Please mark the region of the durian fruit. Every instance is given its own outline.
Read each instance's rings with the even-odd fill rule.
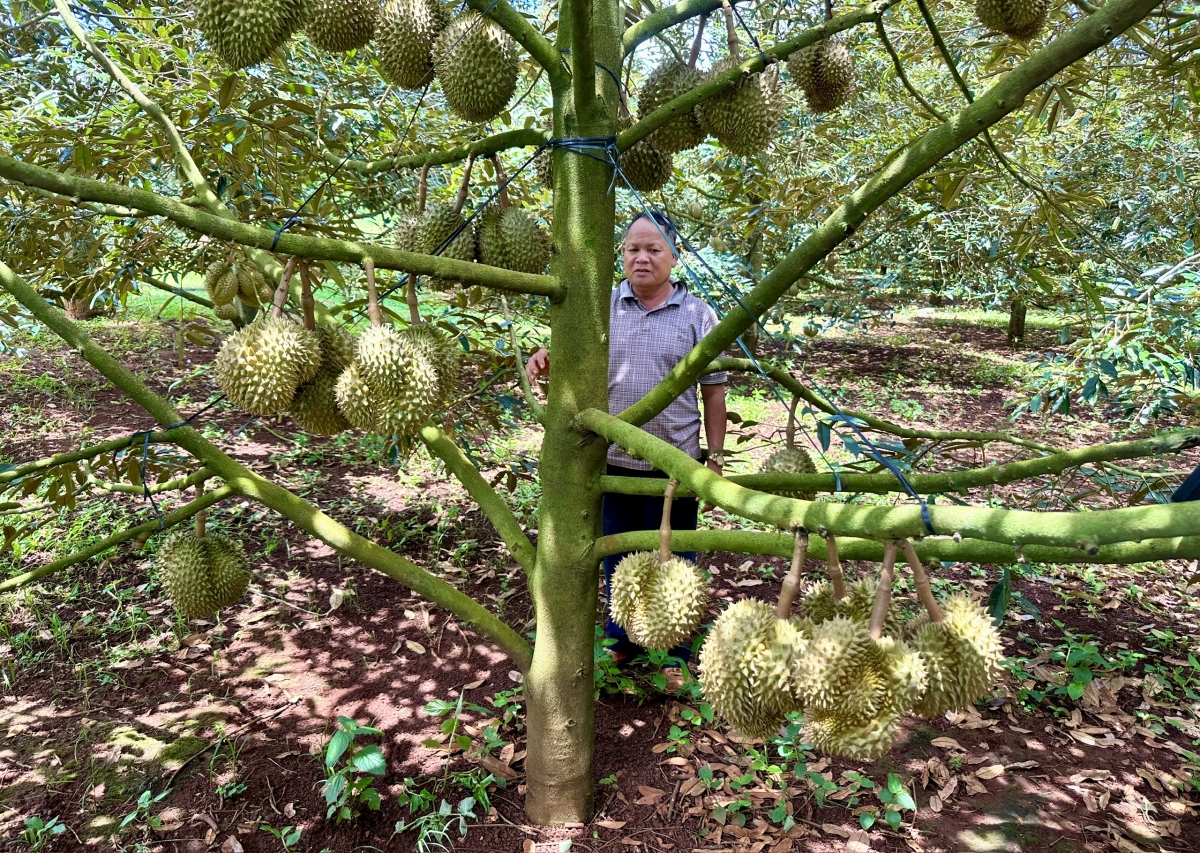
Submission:
[[[535,158],[533,162],[533,167],[540,183],[546,188],[552,190],[553,188],[553,147],[547,147],[540,152]]]
[[[308,0],[308,20],[304,30],[311,44],[319,50],[330,52],[344,52],[363,47],[374,37],[380,13],[380,0]]]
[[[915,618],[907,627],[908,642],[920,653],[929,673],[928,687],[915,703],[914,712],[927,717],[940,716],[948,711],[966,708],[988,691],[998,675],[1003,658],[999,632],[983,607],[964,595],[954,595],[942,603],[943,621],[934,622],[925,616]]]
[[[707,607],[708,593],[706,579],[695,564],[675,556],[660,564],[657,553],[639,552],[628,556],[619,563],[612,577],[613,602],[610,608],[613,621],[625,629],[631,641],[646,648],[666,650],[688,640],[699,626]]]
[[[233,265],[226,260],[213,262],[207,269],[204,280],[204,286],[207,293],[214,306],[228,305],[238,294],[239,284],[236,271]]]
[[[213,365],[216,381],[228,398],[241,409],[259,415],[271,415],[288,409],[298,386],[314,377],[320,365],[320,344],[317,335],[285,317],[261,316],[252,323],[226,338]]]
[[[620,166],[630,185],[639,192],[651,192],[664,186],[673,174],[673,155],[662,151],[652,144],[652,137],[641,140],[620,154]],[[621,131],[633,125],[632,119],[625,119],[621,125]]]
[[[808,713],[833,713],[857,723],[875,715],[883,704],[887,685],[883,673],[883,654],[875,640],[870,637],[867,621],[839,616],[816,624],[803,656],[796,660],[794,674],[797,693]]]
[[[246,590],[250,579],[249,564],[241,544],[219,534],[198,535],[191,530],[179,529],[171,533],[158,552],[157,561],[164,589],[180,613],[189,618],[208,617],[236,602]]]
[[[236,262],[234,266],[238,282],[238,296],[244,304],[257,307],[271,302],[272,289],[258,267],[247,259],[243,259]]]
[[[411,370],[410,354],[398,331],[388,326],[370,327],[357,340],[355,361],[357,371],[375,394],[382,396],[394,396],[400,394],[408,383]]]
[[[534,218],[524,211],[514,207],[500,208],[488,207],[478,218],[479,223],[476,234],[478,256],[481,263],[521,272],[539,274],[544,272],[549,262],[552,242],[549,234]]]
[[[853,61],[850,51],[840,42],[833,39],[824,39],[792,54],[788,61],[789,73],[804,92],[809,109],[817,114],[834,110],[848,101],[854,89]]]
[[[1050,5],[1049,0],[976,0],[975,8],[977,16],[982,24],[990,29],[1009,36],[1020,41],[1027,41],[1037,35],[1045,25]]]
[[[335,385],[335,398],[338,409],[352,426],[366,432],[374,432],[376,428],[376,418],[374,392],[362,377],[357,364],[351,363],[339,377]]]
[[[441,0],[386,0],[380,13],[376,31],[375,52],[379,60],[381,74],[388,82],[405,89],[420,89],[433,77],[432,51],[434,44],[449,22],[450,14]]]
[[[802,613],[816,625],[839,616],[865,622],[870,619],[878,588],[878,578],[864,577],[850,583],[846,587],[846,595],[840,600],[835,600],[832,586],[827,581],[813,584],[802,599]],[[898,637],[903,633],[904,627],[898,608],[890,604],[882,633]]]
[[[707,135],[712,135],[734,155],[750,156],[764,151],[780,132],[783,103],[778,91],[777,78],[772,68],[769,72],[746,75],[732,86],[713,97],[697,105],[696,112],[700,126]],[[741,64],[743,59],[732,55],[714,65],[706,79],[713,79]]]
[[[427,250],[422,235],[423,215],[416,213],[406,213],[399,220],[396,227],[395,246],[401,250],[415,253],[424,254]]]
[[[895,744],[902,716],[925,687],[927,674],[921,655],[902,641],[888,636],[872,641],[875,650],[865,657],[873,661],[876,668],[869,670],[870,675],[851,680],[857,683],[856,698],[870,697],[876,678],[883,681],[874,713],[864,718],[837,709],[826,711],[807,709],[806,714],[806,735],[820,751],[862,761],[872,761],[884,754]],[[811,656],[816,638],[816,633],[805,657]]]
[[[473,261],[475,256],[475,238],[472,228],[464,227],[465,219],[452,205],[445,203],[436,203],[428,206],[422,219],[421,238],[425,253],[465,261]],[[429,282],[430,287],[436,290],[448,290],[460,284],[459,280],[430,277]]]
[[[221,305],[214,305],[213,312],[218,319],[224,320],[232,322],[240,319],[242,315],[240,309],[236,303],[232,302]]]
[[[497,22],[474,11],[467,11],[453,20],[442,32],[434,46],[433,57],[435,72],[451,111],[466,121],[483,122],[493,119],[505,109],[515,92],[519,65],[515,42]]]
[[[207,42],[228,66],[235,70],[259,64],[285,43],[292,34],[303,26],[306,18],[308,0],[205,0],[193,0],[196,24]]]
[[[638,118],[643,118],[657,108],[694,88],[702,82],[703,73],[676,59],[671,59],[652,70],[638,97]],[[653,132],[649,138],[653,146],[667,155],[697,147],[703,140],[705,136],[693,109],[667,123]]]
[[[354,344],[350,336],[340,328],[330,328],[322,326],[316,330],[320,344],[321,364],[314,378],[297,388],[289,412],[296,424],[306,431],[320,435],[337,435],[350,427],[350,423],[338,409],[335,392],[335,388],[341,374],[353,362]]]
[[[808,642],[802,620],[780,620],[769,605],[756,599],[743,599],[728,607],[715,622],[700,652],[700,680],[705,698],[719,715],[741,732],[752,737],[768,738],[777,731],[790,711],[801,709],[794,687],[793,660],[802,654]]]
[[[817,473],[816,465],[809,454],[802,447],[785,447],[775,452],[762,466],[761,473],[812,474]],[[779,491],[779,495],[810,501],[815,499],[816,493],[812,491]]]

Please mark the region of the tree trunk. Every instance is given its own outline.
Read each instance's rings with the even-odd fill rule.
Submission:
[[[92,307],[91,299],[78,299],[64,298],[63,302],[64,306],[64,312],[68,319],[75,321],[85,320],[100,316],[105,313],[103,310],[97,309]]]
[[[595,484],[605,465],[606,443],[593,436],[586,440],[573,426],[576,413],[591,406],[607,411],[608,319],[613,284],[615,199],[607,193],[612,177],[612,167],[594,157],[555,148],[553,229],[556,250],[552,271],[568,284],[565,298],[551,306],[551,376],[539,470],[543,490],[538,519],[538,553],[530,584],[537,626],[533,663],[524,681],[528,740],[526,810],[531,822],[542,825],[589,821],[594,810],[593,745],[594,736],[593,661],[599,573],[593,545],[600,531],[601,495]],[[616,114],[615,88],[605,74],[596,82],[606,97],[580,105],[568,85],[555,93],[555,137],[602,137],[614,134]],[[613,0],[594,0],[591,4],[591,32],[597,64],[620,68],[619,5]],[[560,17],[560,44],[571,44],[571,15]]]
[[[1025,337],[1027,306],[1023,299],[1018,296],[1011,302],[1007,338],[1008,344],[1015,349],[1021,346]]]

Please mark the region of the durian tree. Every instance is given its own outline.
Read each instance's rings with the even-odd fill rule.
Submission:
[[[130,222],[171,257],[188,257],[187,240],[215,243],[206,281],[213,306],[238,304],[240,330],[229,335],[211,372],[237,406],[262,415],[288,411],[309,430],[361,429],[424,445],[477,501],[526,575],[537,621],[533,644],[481,603],[227,455],[63,314],[27,281],[48,259],[35,239],[0,248],[0,286],[27,314],[61,337],[160,425],[140,441],[183,449],[198,467],[185,484],[212,481],[209,490],[162,519],[174,527],[232,497],[258,502],[339,551],[445,608],[506,654],[524,675],[528,739],[526,811],[539,824],[587,820],[593,811],[593,641],[600,558],[660,546],[661,530],[600,537],[602,494],[665,487],[604,477],[606,447],[613,442],[669,474],[681,490],[778,531],[724,530],[667,533],[671,548],[790,556],[798,579],[808,535],[826,537],[831,558],[884,561],[883,581],[829,597],[827,619],[792,624],[783,605],[736,604],[734,630],[716,632],[716,648],[758,636],[765,668],[805,701],[829,741],[869,738],[874,755],[905,708],[968,701],[990,675],[981,667],[967,686],[920,660],[955,661],[978,619],[968,602],[924,602],[929,616],[900,641],[886,622],[891,575],[901,554],[913,569],[935,560],[1129,563],[1200,555],[1200,514],[1184,505],[1143,506],[1084,513],[1022,511],[907,501],[885,507],[809,499],[815,491],[901,492],[894,474],[771,473],[725,478],[639,428],[711,369],[753,371],[754,361],[723,355],[801,281],[932,169],[1009,118],[1098,50],[1139,51],[1154,0],[1120,0],[1056,10],[1030,0],[979,0],[978,17],[1025,46],[1005,55],[1002,75],[971,74],[979,91],[968,90],[941,35],[936,34],[946,91],[965,90],[960,101],[944,98],[887,157],[857,166],[860,179],[774,255],[709,335],[639,403],[615,415],[607,407],[607,322],[624,181],[647,193],[698,164],[686,147],[705,143],[708,157],[738,157],[752,166],[764,194],[787,182],[789,163],[769,159],[787,115],[837,111],[852,96],[849,40],[883,43],[891,15],[917,16],[937,30],[926,4],[884,0],[861,6],[799,8],[792,2],[737,3],[703,0],[627,7],[615,0],[562,0],[557,5],[468,0],[462,10],[431,0],[195,1],[183,20],[143,6],[108,18],[90,6],[86,26],[64,0],[41,12],[64,26],[39,39],[27,25],[13,26],[17,47],[0,67],[9,84],[42,48],[66,87],[105,81],[122,95],[121,107],[104,106],[111,138],[94,140],[85,96],[55,115],[30,98],[13,109],[26,124],[0,158],[0,189],[10,209],[73,210],[100,223]],[[544,407],[530,394],[527,405],[544,429],[536,545],[445,426],[454,361],[441,334],[421,329],[421,281],[468,302],[478,290],[547,304],[554,372]],[[949,494],[1107,461],[1174,452],[1200,443],[1195,430],[1066,452],[1006,434],[954,433],[899,427],[865,413],[851,413],[862,426],[914,440],[1004,440],[1039,455],[1008,465],[912,476],[910,486],[922,495]],[[515,207],[479,215],[477,261],[461,204],[472,168],[502,154],[512,172],[536,152],[550,185],[549,239]],[[336,87],[344,71],[357,98],[372,94],[369,73],[413,94],[413,107],[442,92],[418,129],[379,106],[333,146],[314,108],[278,93]],[[165,558],[204,580],[193,613],[222,605],[244,579],[236,549],[176,533]],[[129,444],[117,440],[0,472],[0,485],[72,466]],[[12,589],[158,528],[156,520],[0,585]],[[765,366],[768,377],[832,424],[846,417],[781,367]],[[835,653],[854,658],[874,687],[844,708]],[[741,657],[708,651],[706,683],[742,702],[742,680],[718,662]],[[360,232],[342,205],[396,215],[392,234]],[[312,274],[343,275],[349,295],[341,305],[315,300]],[[346,305],[370,309],[371,327],[349,348],[340,324]],[[742,715],[751,730],[782,711],[774,692]],[[785,662],[808,647],[831,649],[792,679]],[[329,69],[311,52],[364,46]],[[636,105],[623,87],[626,67],[647,80]],[[426,203],[431,169],[445,169],[443,199]],[[352,191],[327,188],[334,168],[362,180]],[[375,278],[399,273],[394,312]],[[655,44],[664,58],[650,74],[637,57]],[[239,101],[271,91],[243,105],[238,122],[214,121]],[[544,99],[513,124],[514,100]],[[904,87],[916,112],[924,99],[908,78]],[[307,197],[314,201],[310,220],[293,215]],[[63,141],[81,134],[86,141],[63,155]],[[394,147],[376,151],[372,139],[385,133]],[[669,560],[644,564],[647,579]],[[503,132],[483,126],[502,114]]]

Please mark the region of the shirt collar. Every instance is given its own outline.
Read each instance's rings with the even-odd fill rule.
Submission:
[[[661,308],[670,305],[681,305],[688,293],[686,285],[679,281],[672,280],[673,289],[672,294],[668,297],[667,301],[657,308]],[[636,300],[636,296],[633,291],[631,285],[627,279],[622,279],[619,285],[619,296],[622,300],[627,299],[631,299]]]

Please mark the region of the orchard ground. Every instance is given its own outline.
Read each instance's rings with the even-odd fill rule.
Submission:
[[[693,684],[675,696],[662,692],[657,659],[615,669],[597,644],[596,816],[592,824],[549,829],[524,825],[520,675],[466,627],[384,577],[346,560],[255,506],[230,501],[209,513],[210,525],[242,539],[257,573],[249,594],[217,620],[181,621],[163,598],[153,568],[154,539],[144,548],[123,547],[0,599],[0,833],[14,850],[237,851],[411,849],[448,839],[458,851],[629,850],[1182,851],[1200,849],[1200,724],[1199,575],[1189,563],[1112,567],[1009,566],[1016,594],[1003,629],[1010,666],[994,695],[969,711],[930,721],[910,719],[898,746],[874,765],[830,759],[807,748],[798,722],[770,742],[740,740],[712,714]],[[299,435],[288,421],[246,424],[245,414],[218,406],[198,424],[241,462],[273,475],[338,519],[464,588],[523,631],[533,631],[524,580],[485,518],[444,470],[418,451],[397,471],[381,442],[353,433],[330,439]],[[1074,416],[1007,421],[1030,353],[1056,347],[1058,333],[1032,316],[1025,354],[1007,349],[1001,315],[939,313],[904,316],[865,332],[822,334],[797,359],[842,406],[923,427],[1013,431],[1067,448],[1119,435],[1106,411],[1081,409]],[[0,355],[0,463],[25,460],[146,429],[151,421],[53,337],[23,338],[23,355]],[[135,315],[87,322],[88,330],[184,412],[194,412],[215,392],[205,367],[216,348],[191,346],[181,363],[174,340],[187,317],[143,299]],[[97,491],[72,512],[43,510],[0,519],[24,530],[16,547],[0,555],[0,579],[45,563],[154,515],[140,497]],[[1063,478],[974,493],[969,500],[1036,509],[1121,506],[1162,483],[1123,472],[1089,478],[1074,472]],[[730,388],[732,473],[751,472],[781,440],[787,411],[759,379],[738,376]],[[713,609],[744,595],[773,599],[786,568],[782,560],[718,552],[700,557],[713,576]],[[487,474],[503,482],[535,460],[540,431],[528,423],[513,435],[463,435]],[[381,746],[387,769],[376,776],[322,761],[340,715],[382,731],[353,741]],[[932,567],[937,591],[987,596],[1004,567],[957,564]],[[327,819],[323,786],[333,770],[378,792],[378,812],[364,795],[350,820]],[[920,471],[1017,459],[1016,448],[993,446],[942,446],[916,463]],[[525,526],[536,529],[537,484],[518,477],[507,498]],[[1190,470],[1200,459],[1196,450],[1182,457],[1143,460],[1128,467],[1153,474]],[[457,809],[470,795],[475,799],[465,838],[459,836]],[[742,523],[714,510],[703,523],[729,527]],[[26,825],[32,817],[67,827],[59,834]],[[836,438],[829,458],[849,460]],[[848,573],[874,571],[870,564],[849,564]]]

